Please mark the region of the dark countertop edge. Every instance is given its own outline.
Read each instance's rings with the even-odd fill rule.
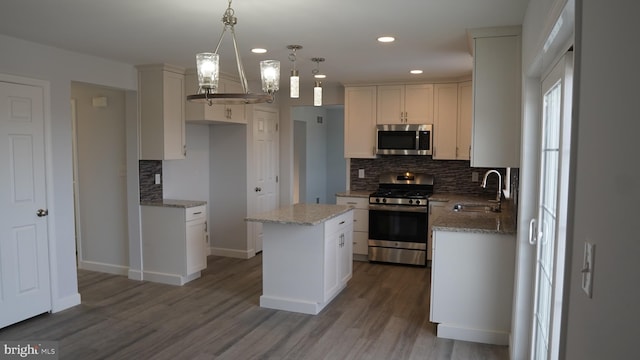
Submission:
[[[189,208],[206,205],[207,203],[206,201],[192,200],[167,199],[166,199],[159,201],[144,202],[140,202],[140,206],[149,206],[164,207],[185,208]]]

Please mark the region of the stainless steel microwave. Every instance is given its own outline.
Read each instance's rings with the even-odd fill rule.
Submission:
[[[432,155],[432,141],[433,137],[432,125],[402,124],[389,124],[385,125],[377,125],[376,132],[376,154],[383,155]]]

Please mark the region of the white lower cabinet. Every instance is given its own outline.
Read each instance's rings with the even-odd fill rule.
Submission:
[[[336,203],[340,205],[349,205],[354,207],[354,221],[353,244],[353,248],[354,260],[367,260],[368,252],[368,243],[369,209],[369,199],[362,197],[338,196]]]
[[[515,262],[515,234],[434,231],[433,236],[432,284],[430,308],[430,322],[438,323],[437,332],[438,337],[491,344],[508,345],[511,325]]]
[[[316,315],[346,287],[347,282],[352,276],[353,210],[316,225],[304,225],[273,223],[268,222],[263,225],[264,240],[263,245],[263,294],[260,298],[260,307],[276,309]]]
[[[201,270],[206,269],[207,223],[206,205],[193,207],[145,206],[141,207],[143,258],[143,279],[151,281],[175,285],[182,285],[201,276]]]
[[[428,227],[428,232],[427,255],[427,260],[431,261],[433,257],[433,234],[432,225],[444,209],[448,202],[440,201],[429,201]]]

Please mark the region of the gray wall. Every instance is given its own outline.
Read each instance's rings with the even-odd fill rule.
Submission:
[[[339,192],[343,192],[347,189],[346,182],[347,177],[346,170],[346,161],[344,157],[344,106],[340,105],[327,108],[327,176],[326,197],[327,203],[335,203],[336,199],[335,194]]]

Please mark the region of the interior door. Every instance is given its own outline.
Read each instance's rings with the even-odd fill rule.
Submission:
[[[5,82],[0,82],[0,174],[0,261],[0,328],[51,310],[51,299],[48,248],[44,137],[44,114],[43,89],[39,87]]]
[[[278,145],[277,122],[277,112],[259,109],[254,109],[253,126],[253,148],[254,152],[253,156],[255,176],[253,189],[255,197],[255,206],[254,213],[260,213],[278,208]],[[254,229],[255,249],[256,253],[262,251],[262,223],[253,223]]]
[[[573,63],[573,55],[570,51],[558,62],[542,82],[542,126],[539,171],[540,178],[539,182],[540,186],[537,218],[530,221],[530,243],[536,246],[536,273],[533,318],[531,359],[556,359],[559,355],[560,326],[562,307],[562,296],[566,235],[570,144],[571,136],[571,110]]]

